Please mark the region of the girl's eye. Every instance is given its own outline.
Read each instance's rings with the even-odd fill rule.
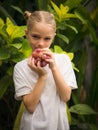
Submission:
[[[46,41],[51,40],[51,39],[52,38],[49,37],[45,38]]]
[[[35,39],[39,39],[40,37],[37,35],[33,35],[31,36]]]

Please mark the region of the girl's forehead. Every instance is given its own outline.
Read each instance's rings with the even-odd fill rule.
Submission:
[[[52,25],[51,24],[43,23],[37,23],[33,25],[32,26],[30,30],[32,32],[40,33],[47,34],[54,34],[55,32],[55,31]]]

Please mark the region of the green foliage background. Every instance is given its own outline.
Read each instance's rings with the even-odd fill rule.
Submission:
[[[29,56],[31,52],[31,50],[28,42],[24,35],[24,30],[26,27],[26,21],[23,12],[26,10],[34,11],[35,10],[47,10],[53,13],[55,17],[57,24],[57,34],[52,46],[51,47],[52,50],[58,53],[67,53],[70,57],[72,61],[73,67],[75,71],[78,85],[78,90],[73,91],[71,99],[68,103],[68,116],[70,124],[71,130],[97,130],[98,128],[97,124],[98,120],[98,62],[98,37],[97,39],[98,33],[98,4],[97,0],[93,1],[94,0],[53,0],[52,2],[49,0],[30,0],[16,1],[10,0],[9,2],[6,0],[2,0],[0,3],[0,130],[18,130],[20,121],[21,115],[24,109],[24,105],[20,103],[22,102],[18,102],[14,99],[14,95],[13,72],[13,68],[16,63],[21,60]]]

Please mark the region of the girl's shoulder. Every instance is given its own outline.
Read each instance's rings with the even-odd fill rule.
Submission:
[[[55,59],[60,60],[58,59],[70,61],[70,58],[67,54],[63,53],[54,53],[54,55]]]
[[[16,63],[14,68],[21,68],[27,66],[28,59],[27,58],[23,60]]]
[[[58,66],[62,66],[62,68],[66,66],[67,64],[67,66],[71,66],[72,62],[71,64],[71,60],[70,57],[66,54],[62,53],[60,54],[56,53],[55,55],[54,53],[55,60],[58,65]]]

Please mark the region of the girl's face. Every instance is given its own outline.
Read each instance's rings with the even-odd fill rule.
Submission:
[[[32,48],[32,50],[34,50],[39,48],[43,49],[41,48],[49,48],[52,43],[53,39],[55,35],[55,30],[52,28],[53,27],[48,24],[44,23],[36,23],[30,30],[26,30],[26,36],[28,39]]]

